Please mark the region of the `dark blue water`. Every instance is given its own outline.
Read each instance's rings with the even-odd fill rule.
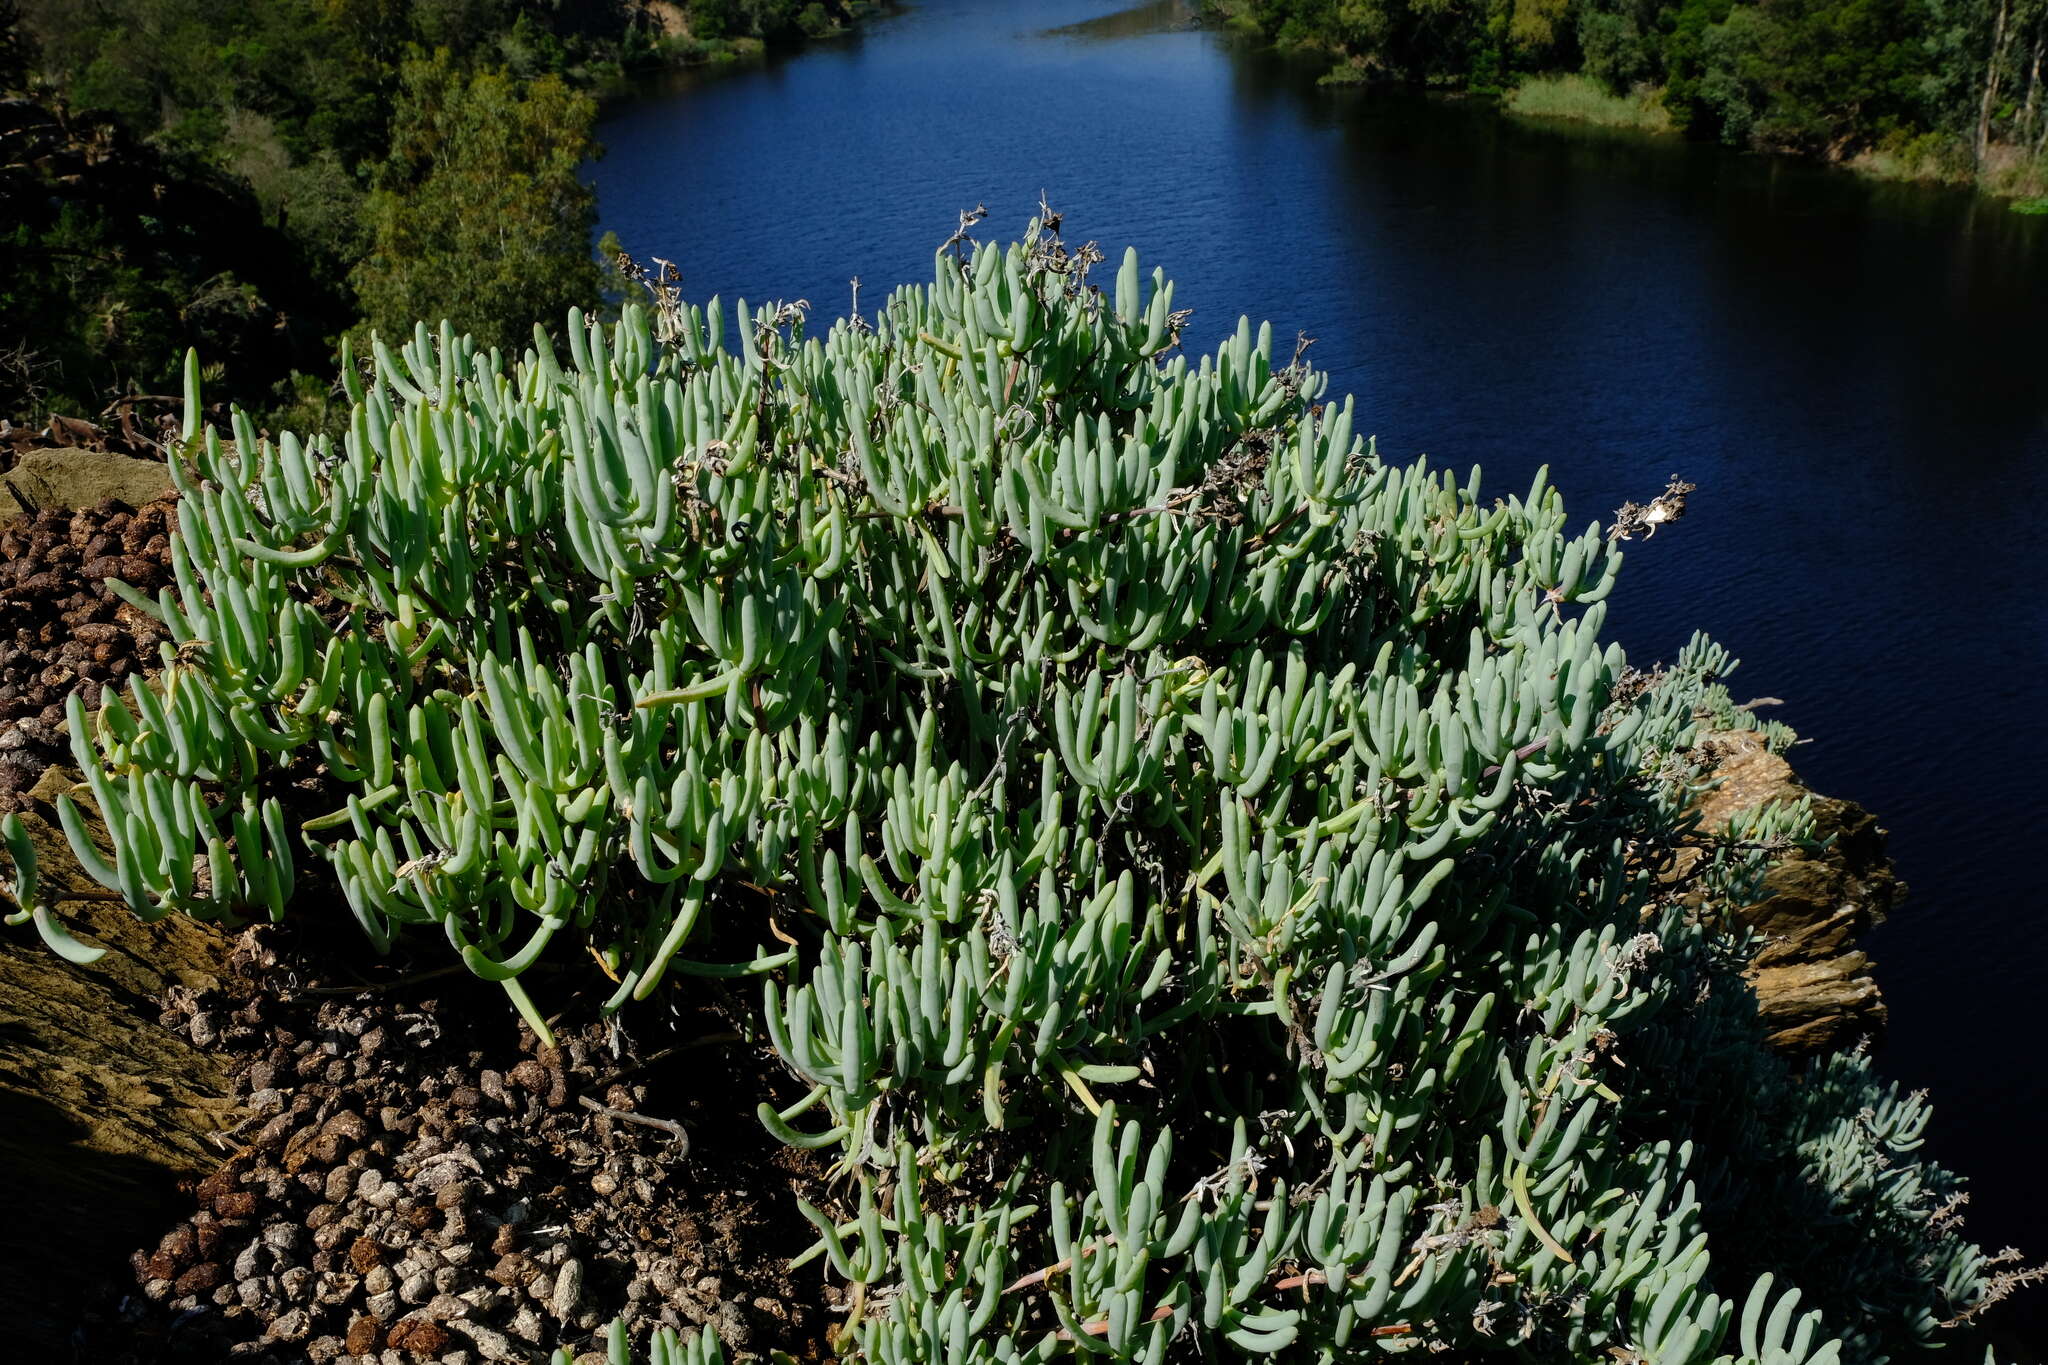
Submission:
[[[1810,740],[1793,757],[1813,785],[1881,812],[1912,901],[1871,943],[1894,1016],[1884,1069],[1936,1094],[1936,1154],[1974,1179],[1970,1226],[1978,1239],[2048,1257],[2040,1157],[2048,1068],[2033,1007],[2048,1001],[2039,864],[2048,841],[2048,335],[2048,225],[1963,194],[1898,187],[1641,136],[1523,124],[1472,104],[1315,88],[1312,75],[1208,33],[1158,30],[1169,5],[1129,20],[1047,31],[1114,12],[1117,0],[930,0],[871,23],[862,35],[753,72],[651,92],[604,124],[600,216],[634,254],[674,259],[691,298],[808,299],[823,319],[845,312],[855,275],[871,308],[893,284],[929,278],[931,251],[977,202],[993,211],[978,235],[1015,237],[1045,191],[1073,236],[1134,245],[1181,283],[1176,303],[1195,307],[1189,350],[1213,345],[1243,312],[1317,339],[1312,352],[1388,455],[1483,466],[1495,491],[1519,489],[1542,462],[1586,521],[1657,492],[1673,472],[1700,485],[1684,524],[1631,552],[1612,620],[1638,663],[1669,656],[1700,626],[1745,658],[1735,694],[1785,697],[1781,715]],[[2048,1315],[2038,1301],[2000,1310],[2010,1326],[2042,1335]]]

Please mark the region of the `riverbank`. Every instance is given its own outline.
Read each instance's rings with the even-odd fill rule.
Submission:
[[[1570,0],[1540,14],[1517,11],[1506,34],[1486,25],[1479,9],[1434,8],[1425,24],[1405,0],[1384,0],[1366,9],[1334,8],[1319,0],[1203,0],[1206,21],[1285,51],[1328,62],[1324,85],[1395,84],[1497,98],[1503,111],[1527,117],[1667,133],[1843,168],[1874,179],[1970,187],[2026,213],[2048,212],[2048,101],[2044,101],[2041,52],[2048,46],[2048,12],[2009,23],[2006,8],[1979,16],[1991,48],[1977,52],[1933,34],[1914,12],[1839,23],[1825,4],[1791,14],[1737,1],[1714,20],[1666,3],[1647,27],[1625,22],[1593,0]],[[1965,0],[1964,10],[1984,9],[1989,0]]]
[[[812,0],[800,7],[786,6],[794,15],[786,26],[772,26],[764,32],[732,32],[730,14],[751,8],[744,5],[694,5],[682,0],[640,0],[641,6],[656,34],[651,51],[653,60],[639,65],[640,76],[659,69],[738,66],[764,59],[773,52],[800,43],[820,41],[848,33],[865,17],[880,7],[880,0],[835,0],[831,6]],[[635,87],[623,81],[613,96],[628,97]]]
[[[1569,121],[1605,127],[1631,128],[1659,134],[1675,132],[1668,108],[1662,103],[1663,90],[1647,86],[1638,87],[1625,94],[1616,94],[1581,74],[1529,77],[1502,96],[1502,108],[1509,113],[1529,118]]]
[[[1988,147],[1981,167],[1973,164],[1969,149],[1929,134],[1902,150],[1866,149],[1833,166],[1873,180],[1970,188],[1989,197],[2008,201],[2016,213],[2048,213],[2048,159],[2006,144]],[[1644,84],[1619,95],[1583,74],[1565,74],[1528,76],[1501,97],[1501,109],[1515,116],[1636,130],[1657,134],[1679,134],[1662,87]]]

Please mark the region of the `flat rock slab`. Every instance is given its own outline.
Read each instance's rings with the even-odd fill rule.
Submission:
[[[75,937],[108,950],[94,965],[77,967],[48,952],[30,925],[0,929],[0,1171],[0,1265],[0,1312],[17,1347],[57,1348],[69,1337],[91,1289],[126,1273],[125,1257],[177,1216],[177,1182],[217,1167],[224,1153],[209,1137],[237,1120],[230,1081],[218,1060],[160,1026],[158,996],[175,985],[199,990],[219,979],[230,947],[225,935],[178,915],[145,925],[118,901],[70,899],[65,892],[98,891],[71,859],[62,833],[43,805],[21,815],[38,847],[42,877],[57,891],[57,913]],[[54,768],[37,793],[51,796],[67,784]]]
[[[29,452],[0,478],[0,521],[45,508],[73,510],[92,507],[110,498],[137,508],[173,492],[171,478],[164,462],[77,448],[56,448]]]

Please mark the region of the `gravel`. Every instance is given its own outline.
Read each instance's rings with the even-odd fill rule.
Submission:
[[[311,993],[302,984],[318,975],[301,960],[280,961],[281,930],[245,932],[229,988],[201,997],[174,987],[164,1001],[164,1022],[232,1058],[250,1113],[230,1158],[192,1188],[190,1212],[133,1261],[133,1286],[86,1342],[109,1365],[195,1361],[301,1362],[538,1361],[562,1346],[574,1356],[600,1349],[603,1323],[620,1314],[637,1336],[658,1323],[683,1330],[714,1321],[730,1349],[758,1355],[774,1347],[819,1360],[828,1319],[813,1268],[801,1289],[786,1260],[815,1236],[794,1207],[796,1193],[828,1201],[816,1159],[769,1143],[750,1115],[767,1091],[757,1057],[730,1057],[726,1074],[706,1079],[703,1053],[668,1073],[611,1051],[614,1036],[595,1026],[548,1051],[514,1024],[500,997],[456,977],[424,992]],[[610,1110],[679,1118],[694,1130],[690,1157],[662,1131],[614,1121],[575,1102],[583,1094]]]

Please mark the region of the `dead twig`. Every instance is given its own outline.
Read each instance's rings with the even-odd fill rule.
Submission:
[[[1517,761],[1523,760],[1546,748],[1550,737],[1545,736],[1515,750],[1513,755]],[[1481,774],[1481,780],[1495,776],[1501,771],[1503,765],[1495,764],[1484,769]]]
[[[380,983],[365,983],[352,986],[329,986],[304,988],[302,993],[310,995],[351,995],[377,993],[399,989],[418,983],[451,975],[464,969],[463,964],[458,963],[410,974]]]
[[[679,1122],[647,1116],[606,1106],[587,1096],[578,1095],[578,1102],[587,1109],[605,1118],[632,1123],[669,1133],[680,1145],[679,1158],[686,1158],[690,1151],[690,1140],[685,1130]]]

